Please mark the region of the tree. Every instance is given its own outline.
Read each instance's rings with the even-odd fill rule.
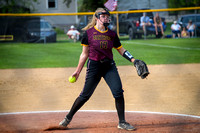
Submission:
[[[168,7],[170,8],[174,8],[189,7],[195,7],[200,6],[200,0],[168,0]],[[170,12],[169,13],[169,14],[173,15],[177,15],[180,13],[176,11],[172,11]],[[194,10],[190,10],[188,11],[184,11],[184,13],[194,13]],[[196,10],[197,12],[199,11],[197,10]]]
[[[83,12],[94,11],[99,7],[104,7],[104,3],[108,0],[77,0],[78,4],[78,12]],[[68,8],[69,6],[72,1],[73,0],[63,0],[63,4],[64,2]]]
[[[33,3],[35,3],[39,1],[37,0],[28,0],[30,1],[24,0],[1,0],[0,3],[0,12],[3,13],[27,13],[32,12],[29,10],[31,9],[26,7],[32,7],[33,10],[34,8]]]
[[[169,8],[173,8],[188,7],[193,7],[200,6],[200,0],[168,0],[168,4]]]
[[[79,10],[81,12],[90,11],[94,12],[98,7],[104,7],[104,3],[108,0],[97,0],[99,1],[95,0],[82,0],[82,4],[80,5]]]

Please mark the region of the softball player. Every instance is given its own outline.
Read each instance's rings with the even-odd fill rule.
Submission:
[[[119,120],[118,128],[128,130],[135,130],[135,128],[125,121],[125,109],[123,92],[121,80],[118,73],[113,57],[112,48],[114,48],[123,56],[127,59],[132,62],[135,60],[131,54],[126,50],[122,46],[118,37],[116,33],[107,28],[109,24],[109,19],[110,13],[106,9],[102,8],[98,8],[93,16],[92,21],[82,30],[86,30],[81,43],[83,47],[82,51],[76,71],[71,75],[74,76],[78,79],[80,73],[87,59],[88,59],[87,64],[87,70],[86,74],[85,83],[82,91],[78,97],[75,101],[71,109],[64,119],[58,124],[62,127],[66,127],[71,121],[74,115],[84,104],[90,98],[101,79],[103,77],[106,82],[111,90],[112,94],[115,99],[115,103]]]

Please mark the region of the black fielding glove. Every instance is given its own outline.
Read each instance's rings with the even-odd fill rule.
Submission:
[[[143,79],[147,77],[149,74],[148,68],[145,62],[141,60],[136,59],[133,63],[136,68],[138,75],[139,76]]]

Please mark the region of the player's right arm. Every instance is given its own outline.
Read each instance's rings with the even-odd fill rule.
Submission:
[[[89,55],[89,52],[88,39],[87,33],[85,32],[82,39],[81,44],[83,46],[81,55],[80,56],[78,65],[76,70],[73,74],[72,76],[75,76],[77,80],[79,76],[79,74],[80,74],[85,63]]]
[[[74,72],[72,76],[73,76],[77,77],[75,78],[78,79],[79,75],[80,74],[85,63],[88,57],[89,53],[89,47],[87,46],[83,46],[82,52],[80,56],[78,65],[75,72]]]

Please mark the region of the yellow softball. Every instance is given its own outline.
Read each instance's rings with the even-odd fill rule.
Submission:
[[[76,82],[76,77],[72,76],[74,77],[70,76],[69,78],[69,82],[72,83]]]

